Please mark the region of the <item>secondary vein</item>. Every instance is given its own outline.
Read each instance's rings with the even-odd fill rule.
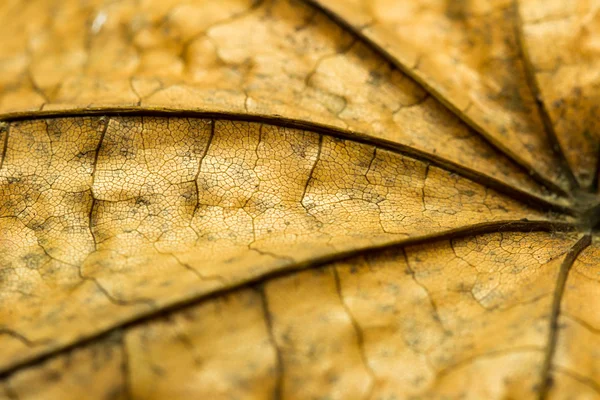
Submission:
[[[552,367],[552,362],[555,354],[559,331],[558,323],[561,310],[561,304],[564,293],[569,272],[572,266],[580,253],[591,244],[591,235],[587,234],[579,239],[570,249],[564,259],[560,267],[556,282],[556,286],[553,298],[550,317],[548,338],[544,360],[541,371],[541,388],[539,394],[539,400],[546,400],[552,383],[550,374]]]

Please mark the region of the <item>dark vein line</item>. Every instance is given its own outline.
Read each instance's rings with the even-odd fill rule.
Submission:
[[[96,148],[92,167],[91,178],[90,191],[92,199],[89,213],[88,218],[89,230],[93,240],[94,244],[94,249],[97,250],[97,240],[93,229],[94,225],[93,220],[94,215],[94,211],[97,201],[96,197],[93,191],[93,189],[99,156],[104,139],[110,122],[110,118],[109,117],[105,119],[105,124],[102,131]]]
[[[129,78],[129,85],[131,90],[135,95],[138,99],[137,103],[136,104],[138,107],[141,106],[142,101],[142,97],[138,92],[135,87],[135,86],[133,82],[134,78],[133,76]]]
[[[413,68],[404,64],[360,30],[345,20],[335,12],[322,5],[318,0],[302,0],[307,4],[317,9],[350,34],[360,39],[377,53],[421,86],[455,115],[458,119],[462,121],[479,134],[479,137],[503,154],[516,163],[519,168],[530,176],[539,183],[548,188],[562,195],[569,195],[564,189],[538,172],[534,170],[523,160],[519,156],[490,135],[478,124],[453,104],[443,95],[425,80],[416,73]]]
[[[508,355],[521,353],[542,352],[542,348],[531,346],[523,346],[506,349],[500,349],[474,355],[464,359],[445,367],[439,371],[434,379],[436,383],[454,371],[457,370],[482,359],[501,357]]]
[[[343,297],[340,278],[337,268],[335,266],[332,268],[336,291],[340,302],[351,322],[355,334],[357,345],[362,363],[366,371],[369,376],[370,380],[365,398],[367,400],[371,398],[375,388],[376,376],[368,361],[368,358],[366,354],[364,342],[364,336],[363,331],[347,304]]]
[[[125,338],[126,333],[122,333],[120,340],[122,355],[123,358],[121,368],[122,372],[123,386],[124,395],[126,400],[130,400],[134,399],[131,384],[131,378],[130,357]]]
[[[519,54],[524,66],[527,85],[534,98],[537,109],[542,121],[551,148],[558,160],[562,170],[565,172],[571,190],[576,190],[580,188],[579,183],[575,176],[571,167],[568,162],[558,138],[546,106],[541,96],[541,92],[534,74],[534,68],[526,45],[524,39],[523,26],[523,22],[520,15],[517,0],[514,0],[513,6],[514,8],[513,12],[516,20],[515,27],[515,35],[518,46]]]
[[[440,326],[444,334],[448,335],[451,333],[444,325],[443,320],[440,315],[437,303],[435,302],[431,292],[427,287],[418,280],[415,272],[411,265],[405,247],[402,250],[402,256],[404,261],[407,268],[407,272],[415,284],[421,288],[425,293],[427,297],[429,303],[432,309],[433,318]],[[452,247],[452,240],[450,240],[450,244]]]
[[[425,168],[423,181],[423,185],[421,189],[421,201],[423,208],[423,212],[427,211],[426,200],[426,190],[427,180],[429,175],[430,169],[430,164],[427,164]]]
[[[375,146],[370,160],[365,173],[364,172],[365,177],[369,183],[373,183],[369,180],[368,174],[370,173],[374,162],[377,157],[377,147]],[[430,167],[428,163],[426,168]]]
[[[203,163],[208,153],[213,141],[215,133],[215,128],[216,122],[213,118],[210,122],[210,132],[204,151],[201,155],[199,159],[198,165],[198,169],[196,173],[194,178],[194,182],[196,193],[196,203],[194,209],[192,213],[192,221],[196,213],[200,207],[200,189],[198,184],[198,180],[200,175]]]
[[[588,322],[572,314],[566,312],[562,312],[561,315],[566,318],[571,320],[576,324],[581,326],[582,327],[595,335],[599,335],[600,333],[600,328],[596,327],[592,325]]]
[[[293,263],[294,261],[293,257],[280,255],[274,252],[269,251],[254,247],[252,247],[255,242],[256,241],[252,241],[254,242],[248,245],[248,249],[257,253],[263,256],[267,256],[271,257],[275,259],[287,261]]]
[[[105,119],[105,124],[103,128],[99,139],[98,144],[95,150],[95,154],[93,162],[93,166],[91,174],[93,178],[96,172],[99,155],[102,145],[111,119],[108,115]]]
[[[273,400],[279,400],[283,399],[284,365],[282,352],[276,340],[273,329],[273,325],[272,314],[269,309],[267,297],[265,292],[265,288],[262,286],[257,289],[260,295],[264,317],[269,338],[269,340],[276,354],[276,371],[275,386],[273,396]]]
[[[587,231],[592,231],[596,230],[600,228],[600,204],[596,204],[596,205],[590,208],[583,213],[580,220],[581,224],[581,229]]]
[[[0,131],[4,129],[4,135],[0,157],[0,171],[2,168],[6,157],[8,145],[8,140],[10,127],[10,123],[5,125],[0,122]]]
[[[510,221],[487,222],[468,226],[433,234],[393,241],[386,243],[367,246],[357,249],[335,253],[313,259],[309,259],[294,263],[284,264],[281,269],[267,272],[261,275],[247,277],[233,282],[228,285],[214,290],[208,293],[201,293],[166,305],[160,308],[147,308],[127,319],[97,331],[87,336],[79,337],[76,341],[66,344],[61,344],[18,361],[0,370],[0,379],[10,375],[17,371],[42,362],[50,358],[70,351],[101,339],[117,331],[144,324],[149,321],[199,303],[222,296],[240,289],[254,286],[270,280],[291,275],[302,269],[315,269],[322,268],[332,263],[351,259],[360,256],[367,256],[391,249],[449,239],[482,234],[502,232],[532,232],[536,231],[549,232],[565,232],[574,231],[577,227],[571,224],[546,221],[523,221],[514,220]],[[89,276],[82,279],[95,280]],[[134,302],[123,302],[125,306]],[[146,300],[138,300],[140,304]]]
[[[583,376],[571,370],[565,368],[559,367],[553,367],[553,371],[556,373],[562,374],[569,377],[590,388],[598,394],[600,394],[600,384],[588,377]]]
[[[593,193],[598,193],[599,189],[600,171],[600,144],[598,147],[596,159],[596,165],[594,171],[594,175],[593,179],[591,183],[590,190]]]
[[[112,295],[99,281],[96,277],[89,276],[85,276],[82,271],[80,266],[79,268],[79,276],[82,281],[89,281],[93,283],[99,292],[101,292],[112,304],[120,306],[126,306],[143,305],[150,309],[155,309],[154,301],[149,298],[143,298],[128,300],[120,299]]]
[[[558,322],[561,309],[561,303],[565,290],[568,275],[571,268],[580,253],[591,244],[591,236],[587,233],[573,245],[565,257],[560,267],[557,279],[552,305],[550,317],[548,337],[544,361],[542,365],[541,372],[539,400],[546,400],[551,386],[551,375],[552,363],[556,348],[558,338],[559,330]]]
[[[263,123],[285,128],[306,130],[323,135],[373,146],[420,161],[431,164],[446,171],[454,173],[479,184],[486,186],[506,195],[524,204],[551,211],[561,212],[571,215],[578,215],[578,211],[571,207],[556,203],[542,196],[514,186],[498,179],[444,158],[406,145],[379,138],[375,138],[367,134],[343,129],[328,125],[277,116],[224,112],[192,111],[185,111],[165,108],[157,109],[121,108],[92,108],[66,111],[54,111],[31,113],[20,113],[6,116],[0,116],[0,121],[15,122],[13,121],[59,118],[70,118],[99,115],[108,117],[115,116],[142,116],[220,119],[224,120]]]
[[[6,335],[11,337],[19,341],[29,347],[32,347],[40,343],[31,340],[25,336],[24,335],[12,330],[5,328],[0,328],[0,335]]]
[[[170,256],[180,265],[184,268],[192,273],[197,276],[199,280],[206,281],[215,280],[220,282],[222,284],[226,284],[226,279],[219,275],[207,275],[203,274],[195,268],[188,264],[182,261],[176,254],[172,253],[165,252],[158,250],[156,244],[154,247],[158,253]]]
[[[304,200],[310,184],[313,179],[314,172],[318,163],[320,160],[323,144],[323,135],[319,135],[319,139],[318,143],[317,152],[314,163],[311,167],[309,174],[304,187],[303,192],[300,198],[300,203],[307,213],[311,215],[310,211],[304,203]]]

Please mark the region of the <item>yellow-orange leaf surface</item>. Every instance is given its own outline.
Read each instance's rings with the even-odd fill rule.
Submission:
[[[0,399],[316,399],[600,399],[600,123],[600,1],[522,0],[449,1],[437,0],[89,0],[4,0],[0,5]]]

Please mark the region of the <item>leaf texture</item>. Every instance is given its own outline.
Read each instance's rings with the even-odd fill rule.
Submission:
[[[595,121],[598,11],[596,3],[538,2],[353,1],[243,0],[95,1],[9,0],[0,5],[0,244],[0,399],[189,399],[539,399],[600,398],[597,303],[599,262],[598,125]]]
[[[597,100],[600,95],[600,47],[598,43],[600,14],[600,3],[596,1],[585,2],[580,4],[556,1],[543,5],[536,1],[523,1],[519,8],[522,27],[523,42],[527,55],[526,62],[530,63],[530,69],[545,110],[551,130],[555,132],[556,137],[579,181],[583,187],[597,187],[600,150],[600,127],[597,120],[598,105]]]
[[[504,0],[472,2],[418,1],[396,2],[358,0],[354,1],[327,1],[320,4],[346,20],[360,35],[364,36],[389,53],[396,65],[421,82],[450,107],[463,114],[466,121],[516,160],[545,179],[564,186],[568,184],[567,179],[553,160],[552,149],[535,103],[533,94],[528,85],[526,72],[518,44],[516,20],[513,2]]]
[[[11,54],[4,68],[9,69],[0,98],[0,110],[9,115],[25,111],[66,109],[77,110],[106,107],[211,111],[283,117],[311,122],[381,139],[390,144],[471,174],[492,178],[492,182],[511,184],[512,189],[540,195],[545,194],[527,175],[470,130],[403,73],[390,67],[388,63],[366,45],[322,15],[299,2],[267,1],[258,4],[240,0],[229,2],[197,1],[190,5],[168,4],[157,0],[141,8],[132,1],[89,9],[74,1],[63,3],[58,9],[53,2],[38,0],[16,14],[20,18],[1,28],[7,37],[17,31],[22,32],[3,53]],[[204,21],[204,25],[179,22],[186,13]],[[39,14],[52,15],[52,10],[58,10],[53,22],[40,19]],[[26,44],[31,41],[38,43],[40,48],[28,51]],[[90,28],[89,20],[106,22]],[[24,31],[15,26],[35,24]],[[63,57],[75,65],[64,64]],[[76,21],[66,25],[65,19]]]

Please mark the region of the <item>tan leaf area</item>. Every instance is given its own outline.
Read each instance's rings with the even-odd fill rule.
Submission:
[[[567,178],[553,159],[552,148],[536,106],[534,96],[528,85],[526,72],[518,44],[514,4],[512,0],[470,1],[411,0],[407,1],[383,0],[322,1],[311,0],[342,18],[360,34],[372,41],[390,55],[401,68],[427,87],[449,107],[464,115],[465,120],[516,160],[548,180],[563,186],[568,185]],[[539,1],[536,7],[545,8],[545,2]]]
[[[76,399],[90,398],[101,399],[126,399],[124,389],[124,374],[123,376],[125,358],[119,341],[111,338],[60,357],[55,358],[39,366],[25,371],[13,377],[0,388],[0,399],[27,398],[44,400],[69,398]]]
[[[599,346],[600,319],[598,314],[600,274],[596,267],[600,258],[600,244],[597,239],[593,244],[582,252],[581,256],[575,263],[567,281],[562,306],[562,314],[558,322],[561,327],[561,332],[554,361],[552,365],[552,370],[556,380],[567,382],[572,381],[579,386],[588,386],[595,391],[594,396],[598,396],[600,385],[600,369],[598,368]],[[555,398],[561,398],[561,394],[558,389]],[[591,395],[587,398],[596,398]],[[572,390],[577,393],[577,388]]]
[[[91,2],[35,0],[14,11],[23,2],[16,0],[0,4],[0,14],[10,15],[6,24],[0,25],[0,36],[11,37],[10,41],[0,41],[0,83],[0,113],[10,115],[39,110],[75,110],[112,107],[124,108],[194,110],[276,116],[316,123],[377,138],[471,174],[482,175],[521,191],[555,202],[561,202],[531,181],[528,169],[523,171],[483,140],[402,72],[394,69],[382,57],[321,14],[298,1],[276,0],[253,2],[246,0],[196,0],[190,2],[155,0],[145,2],[96,0]]]
[[[591,0],[580,2],[521,0],[519,9],[522,22],[523,40],[532,72],[551,125],[570,165],[583,187],[597,186],[600,151],[600,124],[598,120],[600,92],[600,1]]]
[[[48,393],[67,393],[93,376],[98,378],[99,395],[111,390],[113,394],[128,393],[133,398],[148,399],[225,398],[315,398],[354,399],[367,398],[535,398],[545,353],[553,291],[562,261],[577,237],[544,233],[503,233],[440,241],[388,251],[375,255],[353,257],[318,269],[267,280],[260,287],[233,292],[177,311],[166,317],[126,329],[122,334],[123,347],[117,347],[113,337],[13,375],[5,383],[18,398]],[[120,372],[124,363],[127,371],[125,378]],[[31,385],[32,379],[41,380],[39,385]]]
[[[367,399],[371,400],[600,399],[600,233],[598,95],[599,4],[594,1],[513,1],[127,0],[5,0],[0,5],[0,400],[45,399]]]
[[[473,182],[404,155],[335,137],[264,124],[219,120],[152,117],[83,117],[11,122],[6,153],[0,175],[3,203],[0,207],[0,256],[3,261],[2,327],[16,334],[0,336],[5,357],[0,362],[2,366],[68,343],[159,308],[271,273],[368,247],[377,247],[483,225],[499,226],[523,219],[549,221],[547,216]],[[80,313],[81,303],[87,304],[87,318]]]

